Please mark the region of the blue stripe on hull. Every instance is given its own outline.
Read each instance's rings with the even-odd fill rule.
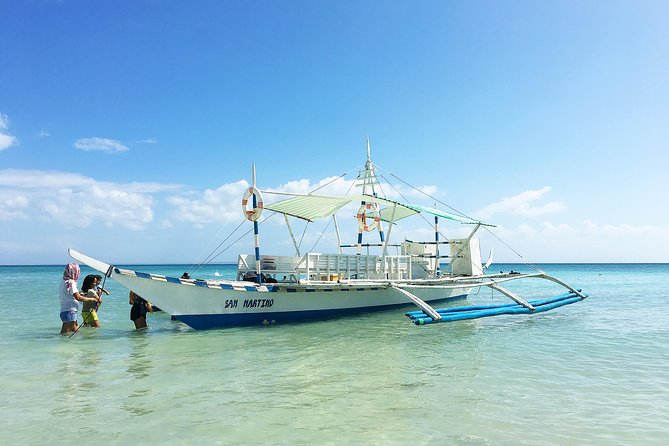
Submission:
[[[321,320],[356,314],[381,311],[400,308],[408,306],[412,303],[400,303],[402,304],[355,308],[339,309],[294,311],[290,312],[222,314],[182,315],[172,316],[176,319],[197,330],[228,327],[276,324],[310,320]],[[439,302],[448,302],[467,299],[467,295],[461,295],[429,302],[433,304]]]

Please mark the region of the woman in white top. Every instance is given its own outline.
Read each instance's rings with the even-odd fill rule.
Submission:
[[[77,283],[80,273],[79,265],[75,263],[69,263],[65,268],[59,290],[60,308],[60,316],[62,323],[61,334],[66,334],[78,330],[77,318],[78,308],[78,301],[85,302],[100,302],[100,297],[95,298],[91,297],[87,297],[80,293],[77,287]]]

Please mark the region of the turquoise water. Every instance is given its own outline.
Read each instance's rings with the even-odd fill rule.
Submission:
[[[23,445],[100,441],[113,444],[332,444],[596,445],[665,444],[669,438],[669,265],[543,265],[544,270],[590,292],[589,300],[533,316],[509,316],[416,327],[399,310],[302,324],[230,329],[196,332],[160,313],[148,315],[150,330],[135,332],[129,317],[128,292],[113,281],[106,284],[111,293],[100,309],[101,329],[84,328],[71,339],[59,335],[60,324],[57,292],[63,266],[30,266],[0,267],[0,337],[1,365],[0,444]],[[562,289],[536,281],[513,289],[529,299],[562,293]],[[131,268],[179,277],[187,266],[133,266]],[[218,265],[197,272],[197,277],[212,278],[215,272],[230,278],[234,266]],[[493,265],[492,270],[532,271],[519,265]],[[480,291],[470,302],[491,302],[491,291]]]

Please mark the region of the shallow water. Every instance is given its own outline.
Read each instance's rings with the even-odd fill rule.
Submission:
[[[148,315],[150,330],[135,332],[129,317],[128,292],[113,281],[106,284],[111,293],[100,310],[102,329],[84,328],[72,338],[61,337],[57,291],[63,267],[0,267],[0,334],[2,403],[0,407],[0,444],[21,445],[96,440],[117,444],[367,444],[563,445],[665,444],[669,437],[669,265],[541,265],[548,272],[590,292],[590,299],[535,316],[508,316],[416,327],[398,310],[309,323],[195,332],[161,312]],[[562,293],[558,287],[535,281],[512,289],[531,299]],[[138,270],[180,276],[186,265],[132,267]],[[197,277],[212,278],[215,271],[229,278],[234,266],[218,265],[197,272]],[[482,291],[469,302],[491,302],[491,291]],[[519,265],[493,265],[492,269],[530,271]]]

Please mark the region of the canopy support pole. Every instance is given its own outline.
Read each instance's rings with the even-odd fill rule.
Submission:
[[[383,244],[383,248],[381,261],[383,266],[384,279],[387,271],[386,264],[386,258],[388,246],[393,225],[396,211],[397,207],[397,204],[394,204],[388,228],[388,233],[385,241]]]
[[[296,256],[300,258],[300,252],[299,247],[297,243],[287,216],[286,214],[283,214],[287,226],[296,251]]]
[[[333,212],[332,216],[335,228],[338,245],[338,254],[342,254],[342,250],[340,233],[338,223],[336,217],[336,216]]]

